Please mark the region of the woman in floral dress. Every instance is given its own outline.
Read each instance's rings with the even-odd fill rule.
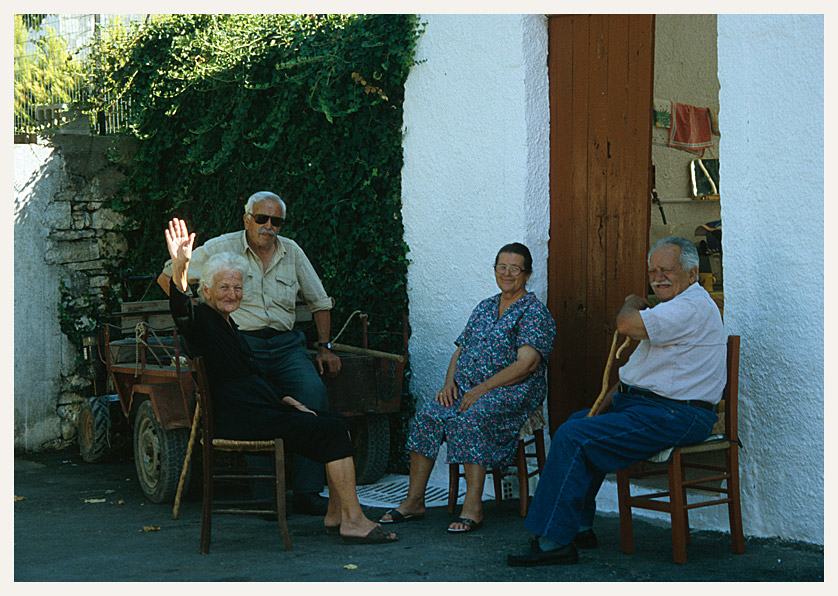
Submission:
[[[495,261],[495,280],[501,292],[480,302],[472,313],[465,328],[456,341],[457,348],[451,359],[443,386],[432,400],[427,401],[415,416],[408,442],[410,461],[410,480],[407,498],[397,507],[385,513],[378,522],[384,524],[423,519],[425,509],[424,494],[441,442],[447,441],[448,463],[464,463],[467,490],[460,517],[448,527],[448,532],[468,532],[478,528],[483,521],[482,496],[487,467],[507,466],[514,457],[520,429],[534,410],[540,406],[546,394],[545,368],[556,334],[555,322],[547,309],[525,285],[532,271],[532,258],[527,247],[518,242],[501,247]]]

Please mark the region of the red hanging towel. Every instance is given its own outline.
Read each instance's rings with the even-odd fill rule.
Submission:
[[[708,108],[697,107],[672,101],[672,115],[670,133],[669,146],[685,150],[703,156],[705,148],[713,146],[711,127]]]

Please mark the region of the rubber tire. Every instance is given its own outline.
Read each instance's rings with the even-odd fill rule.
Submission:
[[[95,396],[87,399],[82,402],[77,421],[78,442],[82,458],[85,462],[92,463],[103,460],[110,446],[111,432],[111,423],[109,409],[109,403],[106,396]]]
[[[186,453],[189,435],[189,429],[164,429],[156,417],[151,400],[145,400],[139,405],[134,422],[133,441],[135,466],[141,490],[152,503],[173,502]],[[188,487],[192,469],[190,465],[186,481]]]
[[[359,418],[354,421],[353,445],[356,477],[356,483],[360,485],[376,483],[385,473],[389,462],[390,438],[389,420],[386,414],[371,414]]]

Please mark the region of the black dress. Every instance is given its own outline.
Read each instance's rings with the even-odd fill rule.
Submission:
[[[210,384],[216,436],[236,440],[268,440],[281,437],[289,450],[321,463],[325,463],[351,456],[352,452],[345,419],[340,414],[318,411],[316,415],[302,412],[282,401],[266,380],[262,370],[232,318],[228,324],[221,315],[206,304],[193,305],[192,300],[171,282],[170,287],[170,309],[178,330],[183,335],[190,357],[203,356]]]

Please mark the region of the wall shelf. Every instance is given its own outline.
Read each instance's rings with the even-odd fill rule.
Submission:
[[[720,200],[718,196],[697,199],[699,198],[675,198],[669,199],[661,198],[660,202],[664,204],[699,203],[715,202]]]

